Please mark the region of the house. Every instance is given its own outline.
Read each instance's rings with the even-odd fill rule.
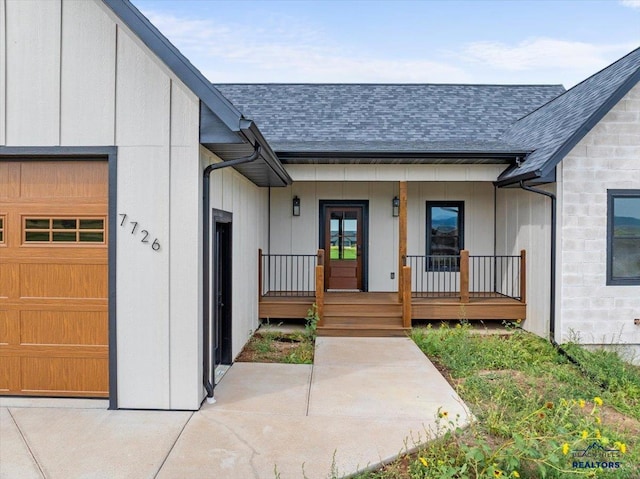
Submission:
[[[231,363],[263,317],[303,317],[311,303],[319,304],[322,334],[403,334],[415,319],[523,319],[524,328],[561,342],[576,333],[586,345],[621,344],[631,352],[640,348],[640,252],[640,49],[569,90],[557,85],[213,85],[127,0],[29,2],[0,0],[0,23],[7,27],[0,39],[0,391],[2,395],[108,397],[111,408],[198,409],[205,397],[213,395],[217,365]]]

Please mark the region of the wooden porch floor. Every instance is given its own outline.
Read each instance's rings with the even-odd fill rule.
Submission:
[[[324,297],[323,320],[318,329],[318,335],[359,336],[403,336],[408,330],[402,326],[402,305],[396,292],[325,292]],[[471,294],[468,303],[460,303],[459,296],[444,296],[433,294],[418,298],[411,298],[411,320],[514,320],[526,318],[526,304],[515,299],[495,294]],[[275,294],[262,296],[259,305],[260,319],[304,319],[315,300],[314,296],[284,296]]]

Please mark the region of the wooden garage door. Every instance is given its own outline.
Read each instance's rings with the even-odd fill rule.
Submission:
[[[106,161],[57,161],[0,161],[0,395],[65,396],[108,397],[108,276],[107,249],[108,171]]]

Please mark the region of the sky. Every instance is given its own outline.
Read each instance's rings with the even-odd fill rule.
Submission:
[[[640,46],[640,0],[443,1],[437,0],[390,1],[324,0],[320,1],[132,0],[135,6],[213,83],[429,83],[562,84],[569,88]]]

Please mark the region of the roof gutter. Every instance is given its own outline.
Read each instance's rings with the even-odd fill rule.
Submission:
[[[213,171],[225,168],[253,162],[260,158],[261,152],[261,145],[255,144],[253,153],[249,156],[228,161],[224,161],[208,165],[204,170],[203,175],[203,262],[204,266],[203,277],[203,384],[207,393],[207,401],[211,403],[215,402],[213,395],[215,384],[210,380],[211,376],[210,364],[211,362],[211,351],[209,338],[211,318],[210,311],[210,278],[211,274],[210,259],[210,218],[211,214],[210,195],[210,176]]]

